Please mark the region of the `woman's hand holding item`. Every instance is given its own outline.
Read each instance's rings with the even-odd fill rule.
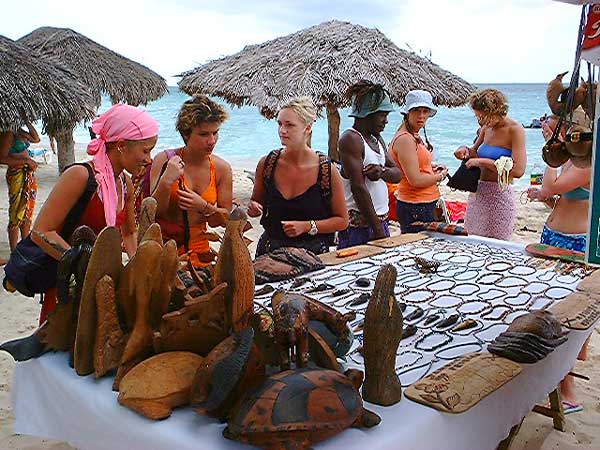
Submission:
[[[167,185],[170,186],[178,180],[184,173],[184,162],[180,157],[175,155],[167,161],[167,166],[162,177],[163,182]]]
[[[458,159],[463,160],[468,159],[470,155],[470,151],[468,147],[466,146],[461,146],[454,152],[454,156]]]
[[[251,199],[248,205],[247,213],[249,217],[257,217],[263,214],[263,207],[259,202],[252,200]]]
[[[311,227],[310,222],[304,221],[281,221],[284,233],[289,237],[296,237],[300,235],[309,231]]]

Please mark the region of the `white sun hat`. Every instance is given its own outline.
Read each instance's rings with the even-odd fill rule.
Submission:
[[[421,107],[426,107],[431,110],[430,117],[432,117],[437,113],[437,109],[433,102],[432,95],[428,91],[422,90],[413,90],[408,92],[405,98],[405,105],[400,109],[400,113],[407,114],[411,109]]]

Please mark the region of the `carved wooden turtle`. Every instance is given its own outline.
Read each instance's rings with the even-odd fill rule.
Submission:
[[[380,417],[364,408],[358,389],[362,381],[362,372],[350,369],[345,375],[335,371],[324,369],[299,369],[281,372],[269,378],[256,390],[246,396],[233,410],[228,426],[223,433],[226,438],[241,441],[268,450],[295,450],[308,449],[311,445],[324,440],[350,427],[369,427],[379,424]]]

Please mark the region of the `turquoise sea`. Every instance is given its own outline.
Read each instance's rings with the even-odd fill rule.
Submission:
[[[238,168],[254,169],[260,157],[270,150],[280,146],[277,131],[276,122],[263,118],[255,107],[231,107],[225,104],[230,113],[230,118],[222,127],[216,152]],[[458,167],[458,162],[452,154],[459,145],[472,143],[478,126],[471,109],[465,106],[457,108],[440,107],[437,115],[428,122],[428,136],[435,149],[436,160],[448,166],[451,173]],[[479,84],[479,88],[492,87],[499,89],[507,96],[509,103],[509,116],[521,123],[529,124],[533,118],[538,118],[549,111],[545,96],[546,84]],[[188,98],[187,94],[178,91],[178,87],[171,87],[168,94],[156,101],[146,105],[147,110],[160,122],[160,133],[156,151],[182,145],[181,139],[175,128],[175,122],[180,105]],[[539,129],[526,129],[528,168],[525,176],[516,183],[523,188],[529,181],[528,175],[532,170],[545,167],[541,158],[541,149],[544,142]],[[314,124],[312,143],[313,148],[327,151],[327,121],[323,117]],[[400,113],[396,111],[389,114],[387,127],[383,134],[387,144],[402,120]],[[81,125],[75,132],[75,142],[87,143],[89,139],[88,129]],[[351,127],[352,121],[346,109],[341,111],[341,130]],[[110,107],[109,99],[104,99],[99,112],[104,111]]]

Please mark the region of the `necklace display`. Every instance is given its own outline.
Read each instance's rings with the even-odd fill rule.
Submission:
[[[357,346],[347,357],[350,363],[362,368],[364,361],[357,349],[362,342],[366,311],[379,267],[385,263],[393,264],[398,272],[394,294],[403,311],[405,335],[398,346],[396,372],[399,376],[402,386],[406,387],[425,376],[435,367],[459,357],[464,353],[480,351],[516,318],[534,308],[545,309],[560,301],[574,291],[577,283],[589,270],[579,265],[539,259],[505,248],[496,248],[486,243],[477,243],[429,237],[423,240],[388,249],[384,253],[359,260],[325,268],[299,279],[270,284],[256,290],[256,302],[265,305],[269,303],[273,290],[282,289],[307,295],[333,307],[342,313],[356,312],[356,319],[350,324]]]

